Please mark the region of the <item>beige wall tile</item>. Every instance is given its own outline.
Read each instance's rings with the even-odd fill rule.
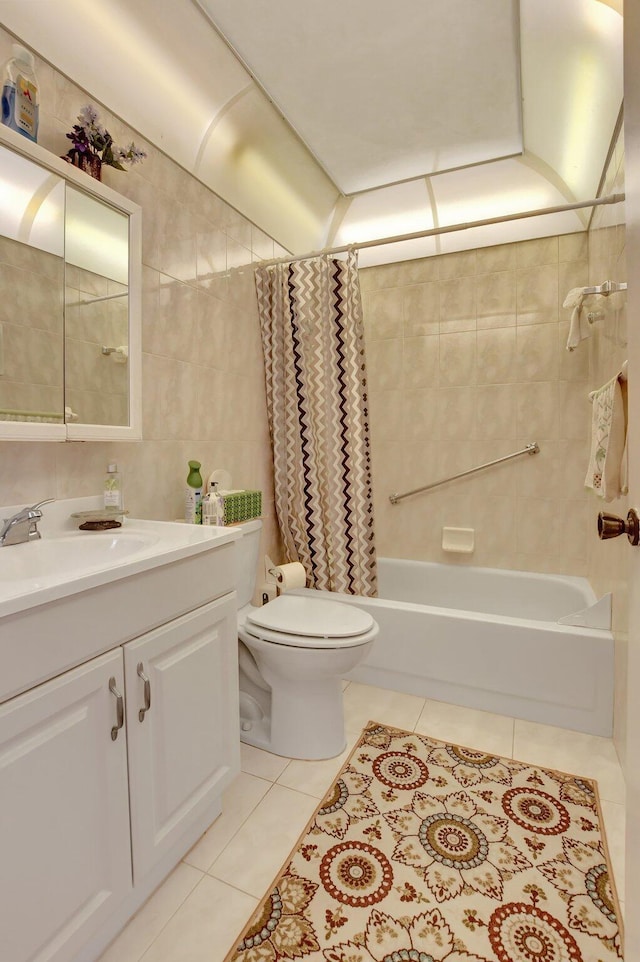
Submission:
[[[405,288],[400,288],[395,296],[398,301],[398,293],[401,298],[404,336],[409,337],[437,334],[439,330],[440,316],[440,297],[439,286],[435,281]]]
[[[518,269],[516,278],[517,292],[516,302],[517,310],[517,325],[523,325],[547,323],[558,320],[558,305],[559,289],[558,270],[557,265],[546,265]]]
[[[518,268],[526,268],[537,267],[543,265],[555,265],[558,261],[558,257],[559,241],[558,237],[547,237],[524,242],[516,245],[516,264]]]
[[[558,254],[560,263],[572,261],[588,262],[589,252],[589,234],[585,230],[577,233],[563,235],[558,238]]]
[[[514,271],[516,264],[516,254],[517,244],[505,244],[478,250],[476,253],[476,266],[477,274],[507,271]]]
[[[515,385],[505,384],[498,385],[479,386],[477,390],[476,433],[477,438],[516,439],[516,393],[517,389]]]
[[[463,441],[470,438],[475,437],[476,425],[476,389],[467,387],[459,387],[455,388],[444,388],[440,390],[438,398],[438,417],[440,437],[444,440],[454,440]]]
[[[453,329],[471,330],[475,329],[477,312],[476,303],[476,276],[464,276],[440,282],[440,332]]]
[[[477,254],[475,250],[466,251],[443,255],[439,259],[439,275],[441,280],[449,278],[460,278],[464,276],[475,275]]]
[[[463,333],[441,334],[440,338],[439,365],[439,382],[441,386],[446,387],[476,384],[476,333]]]
[[[501,271],[479,275],[476,282],[477,300],[477,312],[478,328],[497,328],[514,326],[516,322],[516,280],[514,271]]]
[[[412,388],[433,387],[439,385],[439,364],[440,338],[433,336],[425,337],[405,337],[404,342],[403,369],[403,383],[406,388]]]
[[[367,341],[366,350],[369,386],[371,391],[386,391],[400,388],[402,384],[403,366],[403,340],[399,338],[376,341]]]
[[[394,290],[371,291],[363,297],[363,310],[367,336],[374,340],[378,340],[399,337],[402,332],[402,309]]]
[[[477,332],[477,378],[478,384],[491,383],[509,383],[516,380],[516,328],[480,331]]]

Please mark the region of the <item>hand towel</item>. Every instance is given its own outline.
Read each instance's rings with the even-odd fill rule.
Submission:
[[[580,343],[580,341],[590,336],[592,332],[587,319],[582,312],[582,304],[584,297],[584,292],[583,288],[575,288],[570,291],[563,302],[563,307],[568,308],[572,308],[570,327],[566,347],[567,351],[573,351]]]
[[[595,494],[606,502],[611,502],[627,492],[626,447],[627,422],[626,399],[626,383],[624,393],[621,384],[622,372],[600,388],[588,394],[593,406],[592,415],[592,427],[591,454],[584,486],[593,490]]]

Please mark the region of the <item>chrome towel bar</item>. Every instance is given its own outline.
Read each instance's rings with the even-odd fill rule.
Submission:
[[[455,475],[409,491],[401,494],[395,493],[390,495],[389,499],[392,504],[396,504],[403,499],[422,492],[427,491],[454,480],[459,479],[525,454],[533,455],[538,453],[540,449],[536,441],[526,445],[526,447],[513,453],[483,464]]]

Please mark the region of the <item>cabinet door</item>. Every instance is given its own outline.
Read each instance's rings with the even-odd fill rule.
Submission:
[[[235,593],[200,608],[124,646],[126,680],[133,864],[136,884],[166,854],[186,830],[213,809],[220,794],[239,769],[239,739],[237,621]],[[150,708],[140,714],[145,707],[145,677],[150,698]]]
[[[122,652],[118,649],[0,705],[0,958],[12,962],[64,962],[74,956],[131,888],[131,862],[128,816],[126,736],[123,728],[113,741],[111,731],[116,722],[116,698],[110,691],[110,678],[123,695]]]

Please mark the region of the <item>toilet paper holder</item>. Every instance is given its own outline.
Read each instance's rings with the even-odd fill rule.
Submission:
[[[271,584],[275,584],[279,593],[284,591],[289,587],[304,587],[306,584],[306,573],[303,566],[298,562],[279,565],[274,564],[268,556],[265,556],[265,581]],[[293,583],[288,582],[290,577],[290,573],[285,573],[289,569],[297,569],[300,571],[294,571],[293,577],[294,579]],[[295,579],[299,577],[303,578],[301,583],[296,583]]]

